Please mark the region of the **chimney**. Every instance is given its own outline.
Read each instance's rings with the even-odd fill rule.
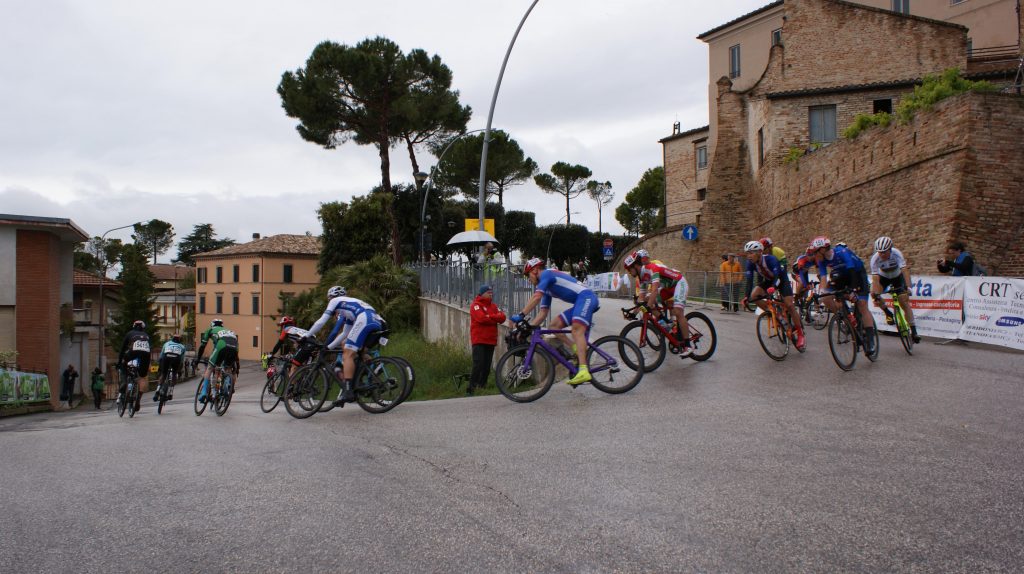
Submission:
[[[673,135],[678,135],[681,131],[681,123],[676,121],[673,125]]]
[[[252,239],[255,240],[260,239],[260,233],[253,233],[252,235]]]

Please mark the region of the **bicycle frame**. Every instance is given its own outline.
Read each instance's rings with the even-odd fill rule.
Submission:
[[[622,309],[627,318],[632,319],[636,319],[635,310],[642,309],[641,341],[646,341],[647,334],[647,330],[651,324],[655,325],[658,331],[662,333],[671,346],[680,347],[682,343],[682,339],[677,339],[674,334],[675,329],[666,329],[659,321],[655,319],[652,311],[645,304],[639,304],[634,307],[629,309]],[[696,343],[703,337],[703,333],[697,330],[692,325],[688,325],[690,335],[687,340],[692,343]],[[664,315],[669,312],[664,308],[659,306],[658,311]]]
[[[572,331],[568,329],[533,329],[530,338],[530,345],[524,358],[524,364],[531,364],[534,352],[538,346],[542,347],[547,354],[569,371],[570,375],[574,375],[578,372],[578,368],[575,364],[568,360],[559,352],[544,341],[542,337],[548,334],[568,334]],[[591,372],[600,372],[607,368],[615,368],[617,364],[616,360],[599,348],[591,347],[588,339],[587,344],[588,350],[593,350],[606,360],[607,364],[596,368]]]

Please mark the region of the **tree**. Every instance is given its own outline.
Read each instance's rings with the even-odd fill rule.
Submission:
[[[111,262],[115,262],[119,259],[123,245],[120,239],[104,239],[98,236],[94,236],[86,242],[76,245],[74,253],[74,267],[91,273],[105,276],[106,271],[109,267]]]
[[[556,193],[566,198],[566,224],[571,223],[570,200],[578,196],[586,190],[586,181],[592,174],[591,170],[581,165],[572,165],[562,162],[558,162],[551,166],[551,173],[540,174],[535,176],[535,183],[544,191],[548,193]]]
[[[125,245],[121,254],[121,271],[117,278],[122,284],[120,299],[120,312],[115,318],[113,326],[108,330],[107,342],[115,349],[119,349],[124,336],[131,329],[133,321],[140,320],[146,322],[146,329],[152,341],[156,341],[156,330],[157,314],[152,305],[153,289],[155,278],[148,268],[147,251],[142,245]]]
[[[166,252],[171,247],[175,235],[172,224],[158,219],[153,219],[143,225],[138,223],[133,226],[133,232],[132,237],[136,244],[143,247],[144,253],[152,254],[153,260],[153,264],[156,264],[158,255]]]
[[[493,130],[488,147],[488,157],[485,192],[486,197],[496,196],[498,204],[503,206],[503,195],[507,188],[524,183],[537,172],[538,167],[535,161],[525,155],[519,144],[502,130]],[[456,188],[469,199],[479,199],[479,177],[484,133],[475,136],[461,139],[452,144],[444,158],[438,165],[435,172],[435,185]],[[444,147],[435,147],[435,156],[443,153]]]
[[[472,112],[469,106],[462,106],[459,102],[459,92],[450,90],[451,78],[451,71],[439,61],[439,57],[435,56],[430,60],[430,66],[435,68],[435,81],[425,85],[415,85],[410,89],[404,121],[398,129],[405,143],[410,159],[413,175],[421,170],[415,152],[417,146],[424,145],[434,148],[464,133]],[[418,184],[416,190],[420,191]]]
[[[323,233],[321,237],[322,247],[318,268],[321,274],[332,267],[369,259],[376,255],[387,252],[389,238],[381,231],[387,228],[387,213],[392,202],[392,197],[385,193],[376,191],[366,196],[355,196],[350,203],[340,202],[323,203],[317,212],[323,227]]]
[[[559,265],[567,259],[574,262],[587,256],[589,252],[589,240],[590,234],[586,226],[575,224],[555,224],[538,228],[534,245],[534,253],[541,258],[548,257]]]
[[[195,264],[194,257],[197,254],[204,253],[232,245],[237,244],[232,238],[216,238],[214,229],[212,224],[206,223],[201,224],[196,224],[190,234],[183,238],[178,247],[178,251],[177,260],[191,266]]]
[[[420,314],[418,276],[414,271],[393,264],[383,256],[379,255],[366,260],[331,269],[326,273],[322,282],[323,288],[327,289],[329,285],[342,285],[346,287],[348,294],[363,300],[370,304],[388,323],[391,329],[400,330],[418,327]]]
[[[403,135],[418,139],[435,129],[437,133],[457,127],[458,119],[470,110],[457,107],[457,93],[448,91],[452,74],[437,55],[430,57],[420,48],[404,55],[397,44],[383,37],[364,40],[353,47],[326,41],[315,47],[304,69],[284,73],[277,90],[286,114],[301,121],[297,129],[302,138],[331,150],[350,139],[359,145],[375,145],[380,158],[381,186],[385,194],[392,195],[389,152],[392,145]],[[394,263],[400,262],[400,244],[399,231],[391,203],[386,203],[386,227],[390,232],[390,247]],[[426,111],[417,109],[426,102],[433,109]]]
[[[665,183],[664,168],[656,167],[647,170],[633,189],[626,194],[625,201],[616,208],[616,220],[631,233],[640,236],[664,227],[665,211]]]
[[[586,189],[589,197],[597,203],[599,211],[599,228],[598,233],[602,234],[602,210],[603,206],[607,205],[614,199],[614,194],[611,183],[607,181],[603,183],[592,180],[587,183]]]
[[[518,250],[524,255],[530,253],[534,245],[534,239],[537,234],[537,228],[535,220],[535,213],[524,211],[506,211],[504,219],[504,233],[502,247],[507,259],[512,250]]]

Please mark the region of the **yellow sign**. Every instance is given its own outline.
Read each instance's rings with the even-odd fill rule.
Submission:
[[[472,219],[468,218],[465,221],[465,231],[474,231],[479,229],[479,218],[474,218]],[[484,230],[492,236],[495,236],[495,220],[492,218],[486,218],[484,221]]]

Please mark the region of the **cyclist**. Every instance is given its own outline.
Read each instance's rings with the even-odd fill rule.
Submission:
[[[315,336],[332,317],[337,317],[337,321],[327,339],[328,343],[327,348],[335,351],[343,345],[341,360],[342,366],[342,391],[334,402],[334,406],[341,406],[356,399],[352,380],[355,374],[355,356],[365,346],[367,338],[372,334],[382,329],[384,321],[371,305],[359,299],[347,296],[346,290],[340,286],[332,286],[327,293],[329,301],[323,315],[308,329],[308,336]]]
[[[812,255],[804,253],[798,257],[792,268],[794,280],[793,288],[795,300],[800,301],[804,299],[807,293],[811,288],[811,281],[808,273],[810,268],[814,263],[814,259]]]
[[[794,304],[793,290],[786,270],[778,259],[772,255],[765,254],[763,244],[759,241],[748,241],[743,248],[748,261],[746,273],[747,278],[746,295],[740,303],[745,307],[749,299],[753,298],[760,299],[755,303],[765,312],[769,312],[768,303],[764,299],[768,288],[775,287],[782,297],[783,306],[789,315],[796,335],[795,347],[802,351],[805,347],[805,338],[800,315]]]
[[[565,381],[573,387],[592,380],[586,357],[588,332],[592,324],[594,313],[599,309],[599,300],[595,293],[577,281],[570,275],[557,270],[543,268],[543,262],[538,258],[531,258],[524,266],[523,273],[535,287],[534,295],[520,313],[510,318],[513,323],[519,323],[526,315],[539,306],[540,310],[530,324],[536,327],[541,324],[549,313],[552,299],[555,298],[574,305],[558,315],[552,323],[552,328],[558,330],[571,326],[572,341],[563,334],[559,333],[559,338],[565,343],[572,346],[577,358],[579,367],[576,375]]]
[[[236,376],[238,372],[238,341],[236,333],[224,327],[221,318],[216,318],[211,321],[211,326],[202,334],[200,339],[201,343],[197,355],[197,361],[202,358],[207,343],[211,343],[213,347],[203,378],[199,402],[204,403],[207,399],[210,383],[215,367],[231,367]]]
[[[813,252],[817,262],[822,291],[821,301],[834,312],[838,311],[840,306],[831,294],[835,290],[849,287],[856,295],[855,305],[865,330],[866,352],[874,354],[875,324],[867,305],[867,299],[869,291],[866,269],[862,260],[844,244],[832,245],[829,238],[822,235],[813,239],[809,247]]]
[[[279,351],[294,351],[302,339],[309,336],[309,331],[296,326],[294,318],[287,316],[282,316],[278,323],[280,330],[279,338],[275,345],[268,355],[267,360],[272,360]]]
[[[117,402],[121,402],[125,396],[128,382],[127,367],[129,363],[135,362],[137,378],[136,382],[137,388],[148,375],[150,359],[150,339],[145,330],[146,326],[142,320],[136,320],[129,331],[125,335],[119,355],[117,364],[121,374]],[[136,395],[135,411],[139,412],[141,405],[141,392]]]
[[[158,362],[160,374],[159,383],[162,384],[167,376],[173,372],[175,376],[171,379],[176,382],[180,376],[184,355],[186,351],[185,347],[181,342],[181,336],[175,333],[169,341],[165,342],[162,347]],[[166,400],[170,401],[173,397],[173,386],[167,389],[167,395]],[[153,396],[153,401],[157,401],[159,398],[155,392]]]
[[[870,260],[870,268],[872,275],[871,293],[876,305],[885,313],[887,325],[892,325],[896,322],[892,313],[881,298],[882,293],[889,289],[897,297],[906,316],[907,321],[910,326],[912,338],[915,343],[921,342],[917,332],[912,309],[909,300],[909,292],[908,288],[911,283],[909,268],[901,251],[893,246],[891,237],[883,236],[877,239],[874,244],[875,251]]]
[[[689,343],[689,330],[685,315],[685,305],[688,285],[682,272],[668,267],[659,262],[651,262],[646,251],[639,250],[625,258],[624,263],[627,272],[636,277],[640,291],[639,299],[646,299],[646,304],[655,316],[659,315],[656,305],[659,300],[668,312],[672,314],[676,322],[676,334],[681,341],[680,357],[686,357],[692,353]]]
[[[775,257],[780,263],[783,269],[788,269],[788,261],[786,253],[780,248],[774,245],[770,237],[763,237],[758,241],[762,244],[765,254]]]

